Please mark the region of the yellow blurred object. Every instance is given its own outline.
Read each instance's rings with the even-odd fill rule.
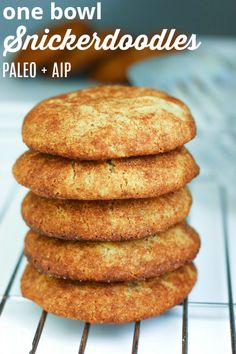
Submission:
[[[119,83],[127,81],[127,71],[130,66],[135,63],[154,56],[158,56],[163,55],[169,53],[165,50],[166,51],[151,50],[148,48],[141,50],[132,49],[116,52],[116,55],[103,62],[94,69],[91,73],[90,77],[95,80],[105,82],[114,82]]]
[[[92,66],[97,64],[101,62],[103,62],[104,59],[109,58],[113,55],[114,55],[114,52],[110,50],[96,50],[92,45],[91,47],[85,50],[73,49],[75,50],[69,51],[69,50],[64,52],[62,58],[59,59],[64,62],[70,62],[71,64],[71,70],[70,75],[74,74],[88,71]],[[103,41],[103,40],[108,34],[112,33],[112,29],[111,31],[96,32],[98,33],[98,37]]]
[[[47,76],[50,77],[52,72],[54,63],[61,63],[69,62],[71,65],[71,70],[69,75],[74,75],[88,72],[91,67],[100,63],[105,59],[109,58],[115,54],[113,50],[97,50],[92,46],[85,50],[76,49],[72,50],[67,49],[63,50],[52,50],[48,49],[42,50],[35,50],[29,49],[20,51],[15,58],[15,63],[34,62],[36,63],[38,71],[43,67],[47,67]],[[57,34],[63,38],[67,30],[72,29],[71,34],[76,35],[77,38],[85,34],[92,36],[94,31],[86,22],[78,21],[65,22],[55,27],[51,28],[45,44],[46,45],[52,37]],[[109,34],[113,33],[113,29],[97,32],[97,36],[102,40]],[[41,31],[38,34],[39,38],[39,42],[45,33]]]
[[[19,52],[14,61],[19,63],[30,62],[36,62],[38,70],[44,66],[50,66],[53,61],[63,61],[62,59],[68,50],[63,51],[57,50],[56,51],[48,49],[42,50],[38,49],[38,50],[27,49],[29,50],[23,50]],[[51,28],[47,39],[46,44],[48,43],[51,37],[57,34],[63,37],[68,29],[72,29],[71,34],[78,36],[80,36],[84,34],[88,34],[92,33],[92,29],[84,22],[76,20],[76,21],[64,22],[55,27]],[[38,33],[39,37],[39,42],[44,34],[42,31]]]
[[[47,76],[51,78],[55,62],[58,64],[67,62],[71,64],[70,76],[76,76],[76,74],[87,74],[91,79],[106,83],[123,83],[127,81],[127,72],[130,66],[135,63],[151,57],[169,54],[170,51],[164,50],[151,50],[150,48],[146,48],[139,50],[132,48],[123,51],[119,49],[113,50],[103,50],[105,49],[96,50],[93,45],[85,50],[79,50],[78,48],[71,50],[67,49],[61,50],[41,49],[35,50],[30,49],[20,51],[15,58],[15,63],[34,62],[36,63],[38,72],[40,73],[42,68],[45,67]],[[68,21],[51,28],[50,29],[45,45],[47,45],[52,37],[59,34],[62,38],[65,36],[67,30],[71,28],[71,34],[75,35],[78,39],[81,36],[86,34],[92,37],[95,30],[89,26],[85,21],[75,20],[77,21]],[[107,35],[115,33],[113,28],[108,30],[100,31],[96,31],[98,37],[103,41]],[[39,38],[38,43],[46,32],[41,31],[38,34]],[[123,36],[121,32],[119,38]],[[172,39],[174,42],[174,37]]]

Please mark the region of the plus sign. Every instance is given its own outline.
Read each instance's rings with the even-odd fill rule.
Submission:
[[[48,71],[47,70],[44,66],[41,70],[44,74]]]

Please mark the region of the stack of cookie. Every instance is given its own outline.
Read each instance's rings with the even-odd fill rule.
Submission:
[[[30,149],[17,160],[13,169],[17,182],[32,190],[26,195],[22,205],[23,218],[31,229],[25,237],[25,253],[29,262],[22,278],[22,294],[39,304],[47,311],[58,315],[94,323],[124,323],[158,315],[182,301],[192,289],[196,280],[196,270],[192,262],[199,250],[200,242],[198,235],[185,221],[191,205],[191,195],[185,185],[198,174],[199,169],[193,158],[183,145],[195,136],[195,125],[189,110],[182,102],[154,89],[119,86],[101,86],[59,96],[41,102],[26,116],[23,126],[23,139]]]

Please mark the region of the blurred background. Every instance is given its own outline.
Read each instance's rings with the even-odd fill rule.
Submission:
[[[203,353],[225,354],[234,353],[232,344],[234,332],[232,328],[233,315],[229,318],[229,306],[236,308],[236,240],[235,236],[236,224],[236,36],[236,0],[179,1],[163,0],[102,0],[102,20],[89,22],[74,21],[50,22],[46,15],[43,21],[8,21],[1,19],[0,40],[14,33],[18,24],[25,24],[32,33],[40,33],[46,27],[50,27],[52,33],[64,33],[69,27],[78,35],[98,31],[100,38],[120,27],[123,33],[136,35],[142,33],[150,35],[160,32],[163,28],[176,29],[177,33],[196,34],[203,44],[197,51],[168,52],[134,51],[96,52],[92,50],[80,52],[76,51],[66,52],[21,52],[10,58],[14,62],[35,61],[40,68],[46,66],[49,73],[53,62],[70,61],[73,67],[71,78],[51,80],[50,75],[40,75],[35,79],[9,79],[0,77],[0,179],[1,187],[0,210],[0,260],[4,266],[0,266],[0,296],[4,294],[10,280],[9,296],[0,321],[0,342],[4,353],[26,353],[30,347],[40,315],[40,309],[20,297],[19,278],[25,262],[19,259],[20,269],[15,278],[11,278],[20,253],[26,228],[20,216],[20,202],[25,190],[17,186],[11,175],[11,167],[16,159],[26,148],[21,140],[21,127],[24,116],[37,102],[50,96],[98,84],[122,84],[154,87],[165,91],[181,99],[188,104],[196,121],[198,129],[197,137],[187,145],[201,167],[201,176],[191,184],[194,202],[190,217],[191,224],[199,231],[202,239],[202,248],[196,262],[199,270],[199,280],[189,299],[189,354]],[[153,354],[160,351],[165,354],[181,352],[182,310],[178,307],[160,318],[142,322],[139,354]],[[44,354],[51,352],[64,353],[77,353],[82,327],[80,323],[49,316],[37,352]],[[130,352],[132,325],[112,327],[93,326],[86,349],[86,353],[118,354]],[[48,0],[27,0],[23,1],[0,0],[1,14],[4,6],[40,6],[47,10],[50,4]],[[55,3],[60,6],[93,6],[96,2],[91,0],[75,1],[60,0]],[[229,300],[229,288],[231,284],[233,291]],[[230,278],[227,268],[232,265]]]
[[[101,21],[94,21],[94,25],[104,27],[110,27],[121,28],[125,31],[133,33],[148,32],[156,31],[157,28],[176,28],[183,31],[208,35],[228,35],[232,36],[236,35],[235,17],[236,13],[236,2],[233,0],[226,0],[223,2],[220,0],[211,1],[213,0],[198,1],[192,0],[182,0],[177,3],[172,0],[146,0],[145,3],[141,0],[130,1],[124,0],[101,0],[103,9]],[[51,2],[47,0],[35,1],[37,0],[2,0],[0,5],[2,9],[6,6],[29,6],[30,9],[34,6],[41,6],[48,10]],[[64,0],[55,1],[60,6],[92,6],[97,2],[93,0],[85,0],[81,1],[73,0],[68,1]],[[2,38],[15,29],[16,22],[8,21],[1,30],[1,34]],[[49,16],[45,16],[45,20],[35,23],[32,21],[21,21],[34,31],[39,26],[49,22]]]

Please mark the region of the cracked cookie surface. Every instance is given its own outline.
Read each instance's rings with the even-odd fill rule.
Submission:
[[[38,196],[31,192],[27,194],[22,203],[22,214],[25,221],[31,229],[42,234],[53,237],[70,240],[96,240],[100,241],[105,240],[116,241],[141,238],[150,235],[163,231],[185,219],[189,212],[192,200],[190,191],[185,187],[175,192],[171,192],[162,196],[154,198],[101,201],[85,201],[49,199]]]
[[[75,161],[60,157],[40,153],[32,151],[28,151],[18,158],[13,168],[13,173],[16,179],[19,183],[32,190],[35,194],[49,198],[91,200],[100,200],[121,199],[154,197],[178,190],[192,180],[199,172],[199,168],[190,153],[184,147],[170,152],[157,155],[112,160],[112,171],[110,161]]]
[[[200,240],[198,235],[195,230],[185,223],[181,223],[171,228],[164,232],[138,240],[115,242],[98,242],[64,241],[53,238],[49,238],[30,231],[26,234],[24,251],[27,258],[34,267],[40,271],[49,275],[67,279],[87,281],[126,281],[146,279],[154,277],[174,270],[187,263],[191,262],[197,255],[200,245]]]
[[[60,279],[52,278],[40,273],[30,265],[27,266],[21,281],[21,288],[23,296],[35,302],[48,312],[56,315],[84,321],[91,323],[125,323],[139,320],[159,315],[174,306],[182,302],[194,286],[197,278],[197,272],[193,263],[182,267],[175,271],[162,276],[143,281],[116,283],[112,283],[78,282]]]
[[[24,141],[29,148],[40,152],[62,156],[74,159],[91,160],[103,160],[115,158],[153,154],[157,154],[175,149],[191,140],[196,135],[196,127],[190,111],[186,105],[181,101],[155,89],[123,86],[98,86],[50,98],[41,102],[28,113],[24,120],[22,133]]]

